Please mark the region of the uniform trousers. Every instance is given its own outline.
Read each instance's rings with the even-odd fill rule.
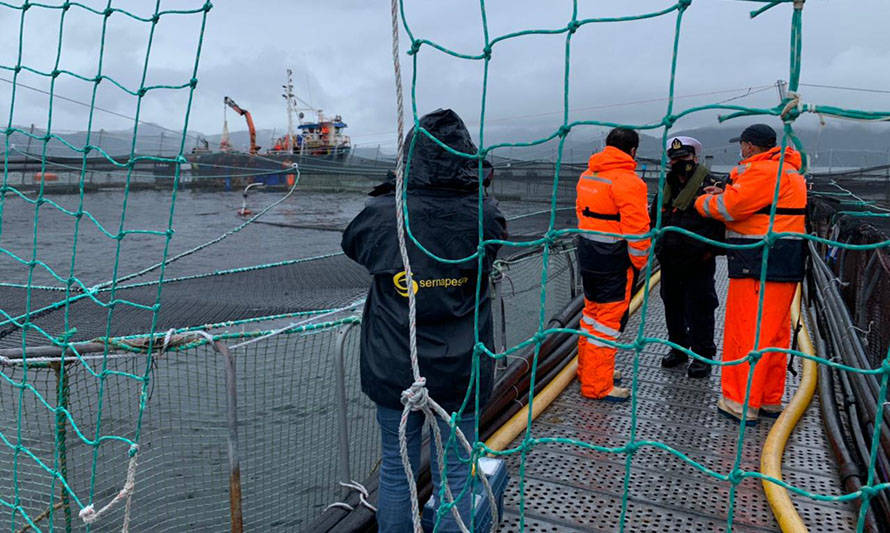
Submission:
[[[578,368],[577,373],[581,386],[581,394],[586,397],[597,399],[607,396],[613,387],[616,349],[602,341],[616,341],[625,323],[635,275],[633,267],[626,270],[608,273],[591,273],[582,271],[585,304],[580,325],[582,330],[590,334],[592,338],[580,336],[578,344]]]
[[[715,288],[715,279],[716,259],[712,257],[706,260],[692,263],[674,264],[666,261],[662,262],[661,269],[662,274],[660,292],[665,311],[665,318],[669,341],[685,348],[689,348],[699,355],[712,359],[716,353],[714,338],[715,321],[714,312],[718,305],[718,300]]]
[[[723,363],[735,361],[745,357],[754,349],[760,291],[764,290],[759,340],[757,350],[769,347],[784,349],[790,348],[791,322],[790,309],[797,286],[796,282],[765,282],[762,287],[759,280],[745,278],[729,279],[729,287],[727,295],[723,351]],[[749,408],[756,409],[764,405],[777,406],[782,404],[787,368],[787,354],[779,352],[765,352],[755,366],[750,389]],[[744,403],[748,380],[749,362],[721,368],[722,395],[739,407]]]

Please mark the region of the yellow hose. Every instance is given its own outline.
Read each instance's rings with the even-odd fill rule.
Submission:
[[[812,400],[817,383],[818,364],[814,361],[805,358],[802,364],[803,368],[801,381],[798,389],[771,429],[763,446],[761,457],[761,473],[782,480],[781,466],[784,449],[791,432]],[[797,512],[786,489],[765,479],[762,482],[766,496],[782,532],[806,533],[808,529]],[[815,355],[815,351],[806,326],[801,322],[802,327],[798,337],[799,350],[809,355]],[[797,324],[801,319],[801,288],[799,284],[791,310],[792,324]]]
[[[532,420],[534,419],[550,405],[553,401],[573,380],[577,374],[578,359],[576,355],[566,367],[545,387],[534,397],[533,402]],[[528,421],[528,405],[526,405],[494,433],[485,443],[488,448],[497,451],[503,450],[521,433],[526,429]],[[645,287],[636,293],[629,304],[629,313],[633,314],[643,303]],[[658,271],[651,276],[649,286],[650,291],[660,280],[662,272]]]

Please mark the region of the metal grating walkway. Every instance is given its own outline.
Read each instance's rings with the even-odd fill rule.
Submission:
[[[530,532],[597,531],[619,531],[626,455],[595,452],[570,445],[548,444],[536,447],[526,456],[525,530]],[[732,469],[739,426],[717,414],[715,407],[719,392],[719,371],[706,380],[693,380],[686,377],[684,369],[661,369],[660,360],[668,347],[651,344],[642,352],[639,378],[637,438],[663,442],[709,468],[725,474]],[[730,484],[710,477],[665,451],[644,446],[634,454],[629,485],[629,498],[624,532],[706,532],[726,530]],[[613,404],[583,399],[576,379],[533,424],[534,437],[566,437],[604,446],[619,446],[628,441],[631,423],[631,403]],[[783,460],[784,481],[812,492],[833,495],[841,494],[838,472],[822,430],[816,397],[789,440]],[[767,503],[759,479],[745,479],[737,489],[733,532],[778,531],[778,526]],[[811,532],[853,531],[856,520],[848,504],[814,501],[791,494],[795,505]],[[501,531],[519,531],[519,454],[507,457],[511,480],[506,491]],[[761,447],[773,421],[763,419],[757,427],[747,428],[742,458],[742,469],[759,471]],[[649,336],[667,337],[658,287],[651,292],[646,331]],[[722,346],[723,300],[727,287],[725,260],[718,261],[717,284],[721,303],[717,317],[718,350]],[[625,376],[625,386],[630,386],[633,353],[619,352],[616,363]],[[797,379],[789,375],[785,403],[797,388]],[[641,318],[635,315],[627,326],[625,336],[635,332]]]

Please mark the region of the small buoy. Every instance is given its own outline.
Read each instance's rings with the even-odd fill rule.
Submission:
[[[43,173],[39,172],[34,174],[33,179],[34,182],[47,181],[45,182],[54,181],[58,181],[58,175],[54,173]]]
[[[248,216],[252,214],[251,210],[245,207],[241,207],[237,212],[238,215],[243,217]]]

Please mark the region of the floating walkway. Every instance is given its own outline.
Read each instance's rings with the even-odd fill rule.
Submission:
[[[627,454],[597,452],[566,444],[539,444],[525,457],[525,532],[618,531],[621,518]],[[668,346],[649,343],[641,354],[637,395],[637,440],[659,441],[686,454],[690,458],[723,475],[731,472],[735,459],[739,425],[719,415],[715,407],[721,387],[717,367],[709,379],[690,380],[683,369],[661,369],[660,361]],[[645,445],[633,455],[624,532],[726,532],[731,483],[708,476],[669,452]],[[569,438],[611,448],[624,445],[630,437],[632,403],[613,404],[582,398],[576,379],[533,423],[533,437]],[[782,462],[783,480],[812,493],[836,496],[842,494],[836,463],[823,432],[816,396],[788,441]],[[737,488],[732,530],[737,532],[780,531],[758,478],[745,478]],[[819,502],[791,493],[792,502],[811,532],[855,531],[856,518],[848,502]],[[500,532],[520,531],[520,453],[506,457],[511,479],[506,491]],[[746,428],[741,468],[747,471],[760,471],[761,448],[774,421],[764,418],[757,426]],[[646,321],[647,336],[667,338],[662,304],[657,286],[651,291]],[[724,259],[718,260],[717,289],[721,302],[717,316],[717,350],[722,346],[723,300],[728,286]],[[624,375],[624,386],[631,386],[634,352],[620,351],[615,362]],[[639,326],[641,314],[632,315],[622,340],[626,342]],[[800,378],[788,374],[785,404],[796,390]],[[509,447],[520,445],[520,436]]]

